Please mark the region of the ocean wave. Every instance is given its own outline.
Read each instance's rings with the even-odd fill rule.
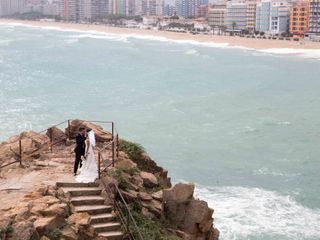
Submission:
[[[158,41],[165,42],[181,44],[189,44],[202,47],[226,48],[231,49],[239,49],[253,52],[257,52],[265,54],[269,54],[277,56],[296,56],[306,58],[310,58],[320,60],[320,49],[304,49],[282,48],[274,48],[258,49],[245,47],[241,46],[231,45],[227,43],[205,42],[192,40],[182,40],[172,39],[165,37],[152,35],[152,33],[148,34],[131,34],[113,33],[109,33],[97,31],[89,30],[67,29],[59,27],[51,26],[36,26],[27,24],[12,22],[10,23],[0,23],[1,25],[14,26],[20,26],[27,27],[38,28],[46,30],[53,30],[67,32],[74,32],[86,34],[90,34],[87,37],[112,40],[117,40],[126,42],[131,38],[138,39]]]
[[[290,55],[302,57],[307,58],[319,59],[320,61],[320,49],[302,49],[284,48],[270,48],[266,49],[262,49],[258,50],[259,52],[272,54],[275,55],[279,55],[290,56]]]
[[[284,173],[279,171],[275,171],[268,168],[261,168],[257,170],[255,170],[252,172],[256,175],[268,175],[275,176],[290,177],[294,177],[299,176],[302,174],[300,173]]]
[[[282,238],[295,240],[308,239],[320,239],[320,209],[312,209],[301,205],[289,196],[282,195],[276,192],[257,188],[235,187],[211,187],[197,186],[196,191],[196,196],[208,202],[209,206],[215,209],[214,217],[216,226],[221,232],[221,240],[260,239],[282,239]]]

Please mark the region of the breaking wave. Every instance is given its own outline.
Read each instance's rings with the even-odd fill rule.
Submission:
[[[320,239],[320,209],[312,209],[304,206],[295,201],[292,197],[283,195],[276,192],[257,188],[235,187],[211,187],[197,186],[196,192],[196,196],[208,202],[209,206],[215,209],[214,217],[216,226],[221,232],[221,240],[258,239],[313,239]]]

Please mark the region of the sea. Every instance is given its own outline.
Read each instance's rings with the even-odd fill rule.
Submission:
[[[106,34],[48,27],[33,27],[21,24],[0,24],[0,142],[24,130],[40,131],[52,124],[58,123],[66,119],[114,120],[120,137],[140,143],[158,164],[168,169],[173,182],[194,182],[196,186],[196,197],[207,201],[214,210],[215,226],[221,231],[220,240],[320,240],[320,50],[266,49],[259,50],[230,46],[226,44],[204,43],[193,41],[182,41],[150,36]]]

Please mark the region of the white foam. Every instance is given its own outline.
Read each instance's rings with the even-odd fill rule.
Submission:
[[[14,26],[20,26],[38,28],[46,30],[53,30],[67,32],[76,32],[80,33],[89,34],[87,37],[102,39],[115,40],[127,42],[131,38],[147,40],[159,41],[171,43],[184,44],[189,44],[204,47],[225,48],[236,49],[240,49],[254,52],[255,51],[261,53],[274,55],[278,56],[290,56],[290,55],[299,57],[316,59],[320,60],[320,49],[304,49],[282,48],[276,48],[258,49],[239,46],[232,46],[228,43],[203,42],[192,40],[182,40],[172,39],[164,37],[159,36],[155,36],[151,33],[147,35],[133,34],[110,33],[106,33],[102,32],[89,30],[67,29],[62,28],[58,27],[46,26],[37,26],[26,24],[13,22],[9,23],[0,23],[1,25]],[[102,36],[108,36],[104,38]]]
[[[263,235],[268,237],[264,239],[277,239],[281,236],[286,239],[298,240],[305,239],[320,239],[320,209],[311,209],[298,203],[289,196],[282,195],[276,192],[256,188],[234,187],[209,187],[197,186],[195,195],[208,202],[209,206],[215,209],[214,217],[216,226],[221,232],[221,240],[244,239],[263,239]]]
[[[296,177],[301,175],[301,173],[284,173],[280,171],[275,171],[268,168],[264,168],[266,167],[262,168],[252,171],[256,175],[269,175],[273,176],[290,177]]]
[[[320,59],[320,49],[302,49],[284,48],[269,48],[267,49],[262,49],[258,50],[259,52],[273,54],[277,55],[281,55],[290,56],[290,55],[302,57],[307,58]]]

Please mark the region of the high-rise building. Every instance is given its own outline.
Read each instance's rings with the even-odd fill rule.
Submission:
[[[225,19],[226,7],[226,3],[218,3],[220,4],[216,4],[210,5],[210,6],[208,10],[208,24],[215,29],[221,30],[225,25]]]
[[[196,17],[199,18],[207,18],[208,14],[208,5],[200,5],[196,7]]]
[[[310,8],[310,4],[309,0],[300,0],[293,2],[290,15],[290,33],[297,35],[303,36],[305,33],[309,31],[309,24]]]
[[[290,8],[290,4],[285,0],[272,1],[270,0],[263,0],[257,4],[256,17],[256,30],[262,32],[266,32],[270,34],[280,34],[286,32],[288,32],[289,28]]]
[[[196,7],[200,6],[201,4],[201,0],[176,0],[175,4],[176,12],[177,15],[180,16],[188,18],[189,17],[195,17],[196,13]]]
[[[175,7],[173,5],[167,4],[166,4],[164,8],[164,15],[167,16],[174,16],[175,14]]]
[[[312,33],[319,35],[320,35],[320,0],[310,0],[310,7],[309,24],[309,32]]]
[[[254,32],[255,28],[256,14],[256,10],[257,0],[246,0],[247,12],[247,25],[246,27],[249,32]]]
[[[237,30],[239,31],[248,29],[247,28],[247,6],[245,1],[243,0],[234,0],[227,2],[226,7],[225,24],[228,30]]]
[[[1,8],[0,6],[1,13],[0,11],[1,16],[5,16],[10,15],[17,13],[23,13],[27,12],[27,1],[25,0],[0,0],[0,2]]]

